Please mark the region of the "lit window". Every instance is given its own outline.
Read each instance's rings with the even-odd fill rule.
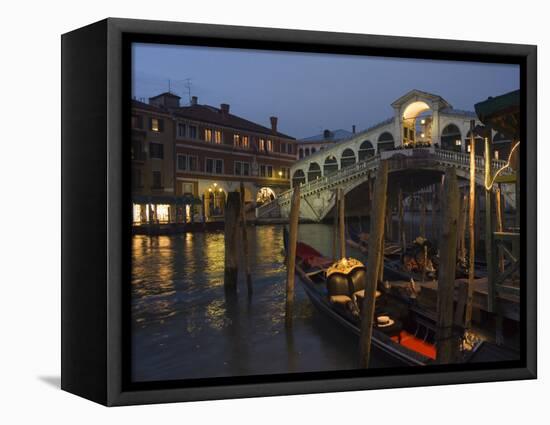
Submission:
[[[242,147],[248,149],[249,147],[249,137],[247,136],[243,136],[242,139]]]
[[[240,135],[238,134],[234,134],[233,137],[234,147],[240,147]]]
[[[273,151],[273,144],[272,140],[268,139],[267,142],[267,151],[269,151],[269,152]]]
[[[163,130],[163,120],[155,118],[151,118],[150,121],[150,127],[151,131],[158,132],[162,132]]]
[[[259,150],[261,151],[265,151],[265,139],[261,139],[260,137],[259,142]]]
[[[212,140],[212,130],[210,129],[205,129],[204,132],[204,140],[208,142],[211,142]]]
[[[222,142],[222,132],[218,130],[216,130],[214,134],[214,139],[216,144],[221,144]]]

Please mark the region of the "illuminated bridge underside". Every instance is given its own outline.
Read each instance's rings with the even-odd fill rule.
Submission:
[[[348,197],[347,205],[352,207],[353,212],[347,211],[348,215],[355,214],[366,206],[365,199],[365,189],[369,180],[374,178],[381,159],[381,155],[376,155],[330,174],[304,184],[300,185],[300,218],[315,221],[321,221],[331,212],[335,203],[335,189],[341,188]],[[387,151],[382,153],[382,159],[389,160],[390,184],[390,193],[401,187],[406,191],[411,192],[441,181],[441,176],[449,166],[455,168],[458,177],[466,183],[469,179],[470,170],[469,161],[469,154],[460,152],[448,151],[431,147],[414,149]],[[290,211],[290,204],[292,189],[280,194],[277,199],[257,209],[256,213],[258,218],[277,217],[288,218]],[[479,156],[476,160],[476,183],[483,188],[485,183],[484,179],[485,163],[484,158]],[[508,191],[504,189],[503,194],[509,207],[515,208],[515,196],[513,190]],[[506,161],[498,160],[493,160],[491,165],[493,173],[505,165]],[[511,174],[512,170],[506,169],[501,174]]]

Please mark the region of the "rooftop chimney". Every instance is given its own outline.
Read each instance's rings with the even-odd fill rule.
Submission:
[[[198,97],[196,96],[192,96],[191,99],[191,105],[194,106],[198,104]]]
[[[355,134],[356,132],[356,125],[352,125],[352,133]]]
[[[221,113],[224,115],[228,115],[230,110],[230,105],[225,103],[221,103],[223,104],[220,104]]]
[[[270,116],[271,128],[273,133],[277,133],[277,128],[278,118],[274,116],[272,116],[271,118]]]

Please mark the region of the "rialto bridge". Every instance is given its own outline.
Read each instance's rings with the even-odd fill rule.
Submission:
[[[417,190],[441,180],[441,176],[447,167],[455,167],[458,177],[466,181],[469,177],[470,121],[474,119],[476,126],[481,124],[473,112],[455,110],[449,103],[439,96],[414,90],[392,102],[394,117],[356,134],[351,137],[295,163],[291,169],[292,185],[300,185],[302,199],[300,213],[302,218],[320,222],[334,208],[336,188],[342,188],[346,194],[351,194],[352,203],[360,203],[366,193],[366,182],[373,179],[380,160],[389,160],[390,182],[401,187],[405,185],[411,190]],[[257,217],[287,217],[290,210],[291,188],[271,202],[263,205],[256,210]],[[484,139],[474,135],[476,154],[476,182],[483,187],[485,183]],[[501,143],[491,159],[492,172],[505,167],[501,174],[509,174],[514,172],[505,166],[511,143]],[[510,207],[516,204],[513,190],[503,190],[504,197]],[[493,140],[499,140],[499,135],[493,132]]]

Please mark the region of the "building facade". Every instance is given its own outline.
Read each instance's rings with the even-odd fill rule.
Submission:
[[[164,199],[159,197],[160,193],[152,191],[152,186],[142,187],[141,192],[135,191],[137,201],[161,201],[172,199],[171,204],[163,204],[160,208],[144,204],[134,205],[134,211],[167,210],[170,222],[178,223],[219,221],[223,219],[225,200],[229,191],[239,191],[242,182],[247,210],[275,198],[278,193],[288,188],[290,180],[290,168],[296,159],[296,139],[277,131],[278,117],[270,117],[270,127],[266,127],[232,114],[228,104],[221,104],[219,108],[199,103],[195,96],[189,106],[180,106],[179,97],[171,93],[164,93],[149,99],[149,104],[134,101],[132,124],[154,123],[145,129],[136,128],[132,138],[136,145],[147,146],[150,151],[142,153],[143,161],[132,160],[133,181],[144,175],[158,183],[160,162],[154,162],[160,148],[153,144],[153,157],[151,157],[151,143],[163,140],[163,168],[161,172]],[[149,219],[146,213],[138,222],[145,222]],[[162,118],[161,129],[153,126]],[[136,212],[133,221],[138,223]]]

